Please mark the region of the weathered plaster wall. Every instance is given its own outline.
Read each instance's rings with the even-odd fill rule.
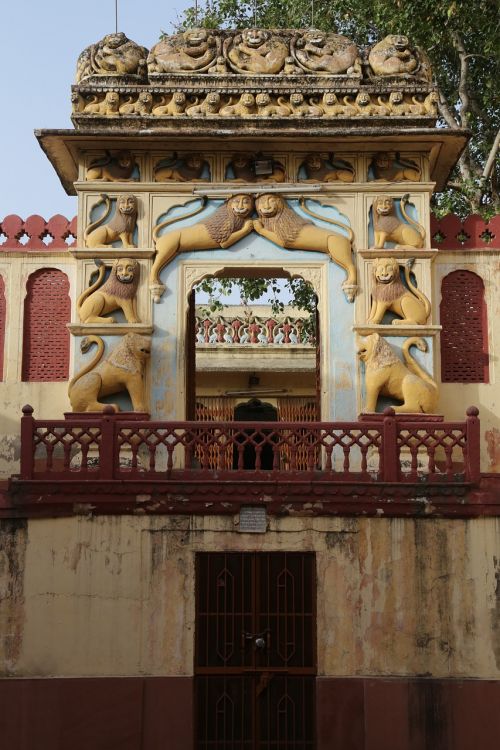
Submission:
[[[19,676],[158,675],[192,675],[194,620],[194,555],[196,551],[245,550],[314,550],[317,554],[318,602],[318,674],[326,676],[379,675],[500,678],[500,519],[489,518],[470,520],[393,519],[273,518],[266,535],[244,535],[236,532],[235,519],[228,517],[82,517],[36,520],[3,523],[0,565],[2,601],[0,616],[3,673]]]
[[[0,383],[0,480],[18,471],[20,451],[20,422],[22,406],[29,403],[34,407],[36,417],[44,419],[55,419],[62,418],[63,412],[69,410],[69,401],[67,397],[67,382],[22,382],[23,326],[24,304],[29,276],[42,268],[53,268],[64,272],[69,279],[71,300],[75,298],[76,263],[67,251],[48,251],[42,254],[31,251],[25,255],[18,252],[3,252],[0,258],[0,274],[5,280],[6,318],[3,379]]]

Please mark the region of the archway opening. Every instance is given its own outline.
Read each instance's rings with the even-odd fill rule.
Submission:
[[[269,276],[256,275],[256,269],[249,269],[247,273],[238,268],[238,276],[228,268],[222,275],[207,277],[195,287],[191,295],[187,332],[188,370],[188,418],[200,421],[231,422],[236,420],[241,406],[256,399],[269,404],[276,414],[276,421],[289,422],[316,421],[320,419],[319,324],[316,294],[310,283],[300,278],[292,278],[282,269],[271,269]]]

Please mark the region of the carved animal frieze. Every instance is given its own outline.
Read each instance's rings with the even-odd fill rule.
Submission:
[[[420,181],[421,177],[421,169],[415,162],[398,154],[387,152],[378,152],[374,156],[370,165],[370,169],[373,175],[372,179],[376,181],[389,181],[393,182],[402,181]]]
[[[208,168],[208,163],[201,154],[195,153],[191,153],[180,158],[175,154],[169,159],[160,161],[154,168],[154,178],[156,182],[168,182],[172,181],[183,182],[196,182],[205,181],[210,179],[210,175],[205,179],[201,176]]]
[[[123,194],[113,201],[105,194],[101,194],[101,201],[106,205],[104,215],[87,227],[84,233],[84,238],[88,248],[99,248],[111,245],[119,239],[122,243],[123,248],[135,248],[133,237],[136,226],[137,218],[138,202],[136,196],[131,194]],[[108,221],[114,202],[116,204],[114,216]]]
[[[153,238],[156,249],[156,256],[150,275],[150,287],[154,301],[158,302],[165,289],[159,278],[160,271],[179,253],[195,250],[207,250],[219,248],[228,248],[253,230],[253,222],[251,218],[254,207],[254,197],[246,194],[238,194],[228,198],[220,208],[199,223],[179,229],[160,235],[161,231],[168,226],[180,220],[197,215],[205,206],[207,200],[203,200],[200,207],[186,214],[166,220],[156,225],[153,231]]]
[[[226,116],[251,117],[255,116],[257,110],[256,109],[255,97],[252,93],[246,92],[241,94],[240,98],[235,104],[231,103],[226,105],[221,108],[219,114],[224,117]]]
[[[352,258],[351,239],[335,232],[316,226],[313,222],[302,217],[292,209],[281,195],[271,193],[261,195],[256,199],[255,206],[258,217],[254,222],[254,228],[256,232],[278,245],[286,249],[302,250],[325,253],[329,255],[333,261],[346,271],[347,277],[342,286],[349,301],[353,301],[356,290],[356,268]],[[318,215],[308,210],[303,199],[301,205],[303,210],[310,215],[350,231],[347,226]]]
[[[81,294],[77,301],[77,309],[79,317],[82,323],[94,323],[111,324],[115,322],[114,318],[103,316],[116,310],[121,309],[128,323],[139,323],[136,306],[136,295],[139,281],[140,269],[138,260],[125,258],[115,260],[111,268],[109,277],[104,281],[106,270],[105,264],[98,260],[95,261],[99,268],[97,280]]]
[[[137,167],[134,155],[128,150],[122,150],[117,152],[113,155],[110,151],[106,151],[105,156],[92,160],[86,172],[86,180],[113,181],[131,181],[139,179],[134,174]]]
[[[409,201],[409,195],[407,194],[400,199],[400,208],[404,221],[398,217],[393,198],[388,196],[377,196],[374,200],[372,206],[372,215],[374,235],[374,249],[383,249],[387,242],[394,242],[396,249],[412,249],[424,247],[425,229],[407,214],[406,207]]]
[[[355,170],[353,166],[344,160],[339,160],[335,159],[334,154],[326,155],[318,153],[312,153],[307,155],[301,166],[304,170],[306,176],[299,179],[301,182],[328,182],[339,181],[349,183],[354,181],[355,177]]]
[[[421,49],[412,46],[407,36],[403,35],[389,35],[373,46],[370,51],[368,57],[369,64],[375,76],[395,76],[408,75],[427,81],[431,81],[431,71],[428,59]]]
[[[93,344],[97,344],[97,352],[91,361],[69,382],[68,393],[73,412],[101,412],[107,404],[100,402],[100,398],[127,391],[132,402],[133,411],[142,412],[149,411],[146,403],[144,369],[151,352],[151,342],[149,338],[135,333],[127,333],[112,350],[108,356],[103,358],[105,346],[101,337],[93,335],[85,337],[81,343],[81,353],[87,353]],[[113,403],[114,410],[119,412],[119,407]]]
[[[311,29],[306,31],[298,33],[291,41],[291,52],[300,68],[305,71],[321,75],[336,75],[343,74],[361,76],[361,63],[357,47],[354,43],[345,36],[333,33],[329,33],[315,29]]]
[[[212,30],[197,28],[192,28],[172,36],[166,36],[151,49],[147,61],[148,70],[149,74],[174,73],[201,73],[207,71],[221,54],[221,38],[219,34]]]
[[[282,163],[276,160],[260,154],[237,153],[233,157],[229,165],[234,177],[225,177],[228,181],[245,183],[268,182],[283,183],[286,179],[286,173],[285,168]],[[258,164],[259,160],[268,162],[268,167],[271,171],[266,174],[262,173],[257,173]]]
[[[415,259],[408,259],[404,267],[406,287],[401,279],[399,262],[393,258],[382,257],[373,261],[372,268],[372,286],[371,290],[372,302],[368,323],[381,324],[386,313],[391,311],[399,317],[392,320],[392,325],[423,325],[427,322],[431,308],[430,301],[412,282],[410,272]]]
[[[138,96],[127,96],[125,101],[119,108],[119,113],[122,115],[134,115],[143,116],[148,115],[151,113],[153,105],[153,95],[147,91],[143,91],[138,94]]]
[[[120,96],[118,92],[113,91],[109,91],[102,95],[92,95],[89,101],[85,105],[83,109],[83,113],[89,115],[96,115],[110,117],[115,117],[119,115]]]
[[[188,98],[184,92],[175,92],[170,96],[160,96],[159,101],[152,107],[152,114],[155,116],[162,116],[183,117],[187,116],[185,110],[188,103]]]
[[[128,76],[132,75],[142,79],[146,77],[146,62],[148,54],[148,50],[127,38],[121,31],[106,36],[98,42],[87,47],[80,55],[77,62],[76,82],[79,83],[92,76]]]
[[[436,383],[416,361],[409,352],[410,347],[414,345],[421,351],[427,351],[427,345],[424,339],[416,337],[409,338],[404,343],[402,349],[405,362],[401,361],[387,341],[376,332],[365,338],[358,347],[358,356],[365,366],[365,385],[366,393],[364,411],[375,412],[379,395],[386,396],[402,402],[393,409],[399,413],[435,413],[438,399],[438,388]]]
[[[270,75],[278,73],[283,69],[286,59],[289,55],[289,47],[282,37],[268,30],[252,28],[246,29],[227,39],[224,43],[224,52],[231,68],[235,72],[247,74],[249,73]]]

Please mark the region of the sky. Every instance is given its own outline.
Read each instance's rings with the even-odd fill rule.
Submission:
[[[0,220],[10,214],[17,214],[23,218],[36,213],[47,219],[58,213],[70,218],[76,214],[76,198],[66,195],[51,165],[39,146],[33,131],[40,128],[71,128],[70,87],[74,80],[77,58],[83,49],[115,30],[115,0],[86,0],[80,3],[73,0],[5,0],[2,4],[2,20],[0,44],[0,90],[2,94],[0,109]],[[149,49],[157,42],[161,31],[172,33],[184,9],[193,5],[191,0],[119,0],[119,29],[133,40]]]

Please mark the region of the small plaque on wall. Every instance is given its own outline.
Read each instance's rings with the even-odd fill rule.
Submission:
[[[238,532],[245,533],[265,533],[267,529],[267,515],[265,507],[244,506],[240,509],[239,524]]]

